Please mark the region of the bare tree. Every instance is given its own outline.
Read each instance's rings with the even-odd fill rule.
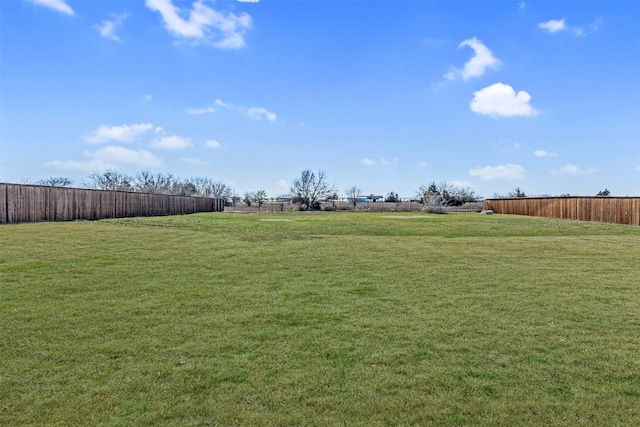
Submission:
[[[35,184],[44,186],[61,187],[67,187],[71,186],[72,182],[69,178],[61,177],[49,177],[51,178],[42,179],[36,182]]]
[[[218,198],[222,198],[226,200],[230,199],[232,195],[232,189],[224,183],[207,178],[197,177],[198,178],[193,178],[188,181],[196,188],[198,194],[207,197]]]
[[[108,169],[104,172],[93,172],[88,176],[89,182],[85,184],[87,187],[95,189],[106,190],[134,191],[132,184],[133,179],[129,176],[112,169]]]
[[[438,185],[433,182],[426,186],[419,187],[417,194],[420,201],[426,209],[436,213],[442,213],[445,206],[460,206],[466,203],[475,201],[478,198],[475,192],[468,188],[461,188],[445,182]]]
[[[211,192],[210,197],[217,198],[222,198],[226,200],[231,199],[233,193],[233,189],[227,185],[219,181],[211,183]]]
[[[258,205],[259,211],[261,207],[261,206],[269,199],[265,190],[260,190],[254,193],[252,198],[254,203]]]
[[[335,190],[335,186],[327,181],[328,179],[323,171],[319,171],[317,174],[307,169],[302,172],[300,177],[294,180],[290,190],[291,195],[294,202],[299,203],[303,209],[309,210],[314,209],[319,209],[321,200],[328,198]]]
[[[351,186],[353,187],[348,188],[345,193],[349,202],[353,204],[354,210],[356,209],[358,198],[361,192],[360,188],[356,186]]]
[[[171,174],[164,175],[159,173],[155,176],[148,171],[143,171],[137,174],[133,184],[135,191],[148,193],[163,194],[170,194],[172,190],[172,186],[176,181]]]
[[[417,197],[419,201],[423,204],[424,209],[430,211],[434,213],[442,213],[445,205],[445,201],[437,185],[433,182],[427,186],[423,185],[418,188],[417,193]]]
[[[171,185],[170,194],[175,195],[186,196],[190,196],[199,195],[198,191],[196,187],[192,182],[186,181],[182,182],[176,181]]]

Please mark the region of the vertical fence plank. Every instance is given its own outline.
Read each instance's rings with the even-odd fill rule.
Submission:
[[[8,207],[7,202],[8,204],[7,191],[7,186],[3,184],[0,184],[0,224],[6,224],[8,221],[7,217],[8,211]]]

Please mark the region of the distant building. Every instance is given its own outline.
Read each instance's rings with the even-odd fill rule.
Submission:
[[[372,195],[364,196],[360,196],[356,197],[355,202],[358,203],[370,203],[383,202],[384,200],[384,196],[376,195],[370,194]],[[352,198],[347,198],[347,202],[350,203],[354,203],[354,199]]]

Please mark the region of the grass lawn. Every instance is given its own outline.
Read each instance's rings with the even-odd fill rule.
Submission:
[[[363,425],[594,425],[640,425],[640,227],[500,215],[454,214],[327,213],[241,214],[221,213],[69,223],[42,223],[0,226],[0,425]]]

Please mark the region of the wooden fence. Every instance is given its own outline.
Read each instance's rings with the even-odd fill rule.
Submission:
[[[546,198],[521,198],[499,199],[488,199],[484,201],[484,208],[500,214],[507,214],[537,216],[552,218],[559,218],[612,223],[634,225],[640,226],[640,197],[548,197]]]
[[[95,220],[107,218],[116,218],[142,216],[154,216],[186,214],[200,212],[224,211],[224,200],[208,198],[114,191],[95,190],[0,183],[0,224],[47,221]]]

